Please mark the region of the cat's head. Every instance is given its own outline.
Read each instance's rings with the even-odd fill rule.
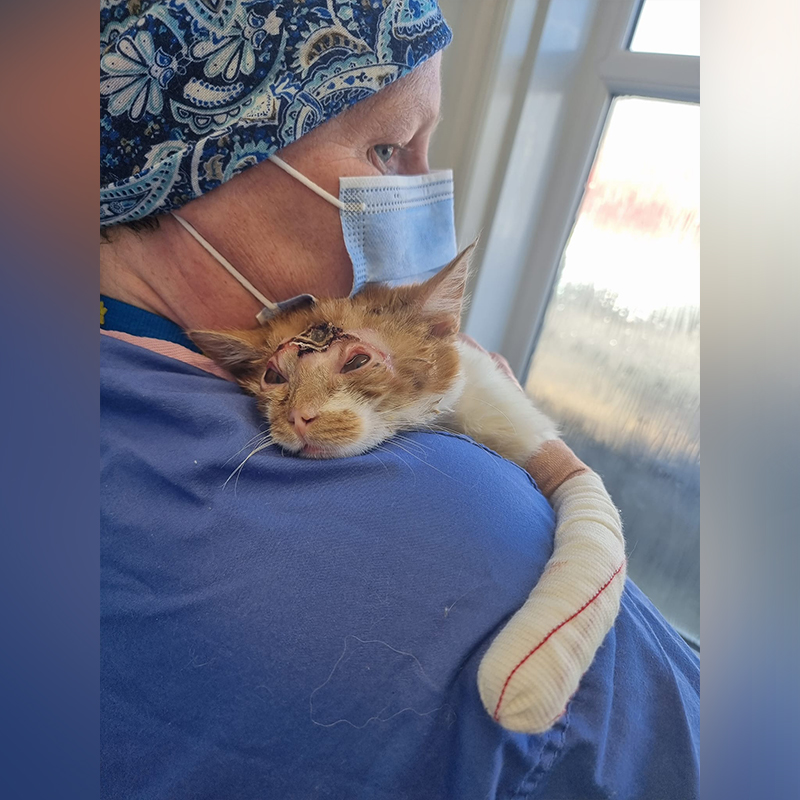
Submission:
[[[257,398],[259,410],[269,422],[272,440],[290,452],[313,458],[343,457],[363,453],[400,431],[428,426],[459,397],[462,387],[456,343],[469,262],[474,248],[473,244],[426,283],[401,288],[370,287],[352,298],[322,300],[313,306],[291,310],[279,316],[260,329],[236,331],[193,331],[190,336],[206,354],[232,374],[243,388]]]

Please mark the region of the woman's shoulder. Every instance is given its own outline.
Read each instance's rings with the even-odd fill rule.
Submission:
[[[118,473],[124,466],[129,472],[125,482],[135,481],[140,464],[156,465],[175,487],[189,485],[223,505],[230,501],[232,515],[243,512],[249,500],[269,493],[276,500],[291,486],[291,494],[303,490],[306,509],[318,501],[322,508],[349,504],[376,511],[376,523],[389,524],[393,518],[424,527],[450,518],[455,525],[472,520],[494,528],[503,517],[524,519],[524,525],[552,526],[552,511],[526,472],[468,437],[450,432],[406,431],[360,456],[343,459],[317,460],[292,457],[268,442],[268,425],[258,412],[255,400],[242,392],[238,386],[196,366],[122,341],[109,341],[104,349],[104,366],[101,377],[103,447]],[[146,487],[155,495],[167,495],[166,485]]]

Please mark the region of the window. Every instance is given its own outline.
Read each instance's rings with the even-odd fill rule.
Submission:
[[[566,442],[601,475],[617,505],[622,509],[629,555],[629,573],[677,628],[697,637],[699,629],[699,106],[690,104],[635,98],[615,99],[605,134],[593,167],[534,354],[526,388],[541,409],[560,422]]]
[[[471,283],[471,306],[463,329],[488,349],[502,353],[542,407],[563,424],[566,441],[603,476],[624,517],[631,577],[689,641],[699,638],[698,351],[699,346],[697,172],[699,103],[698,0],[521,0],[439,0],[446,17],[456,22],[454,46],[444,64],[443,122],[432,147],[432,162],[456,168],[456,224],[461,247],[482,234]]]

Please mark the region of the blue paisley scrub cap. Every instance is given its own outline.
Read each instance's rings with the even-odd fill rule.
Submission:
[[[164,0],[101,0],[101,226],[128,222],[179,207],[214,188],[407,73],[448,44],[452,37],[435,0]]]

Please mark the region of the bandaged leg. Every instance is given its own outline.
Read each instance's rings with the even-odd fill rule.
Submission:
[[[548,729],[562,714],[616,618],[625,579],[626,565],[620,516],[598,475],[587,468],[561,441],[548,441],[527,464],[527,469],[552,504],[556,514],[555,548],[542,576],[522,608],[518,610],[490,646],[479,667],[478,688],[485,708],[502,727],[519,732],[539,733]]]

